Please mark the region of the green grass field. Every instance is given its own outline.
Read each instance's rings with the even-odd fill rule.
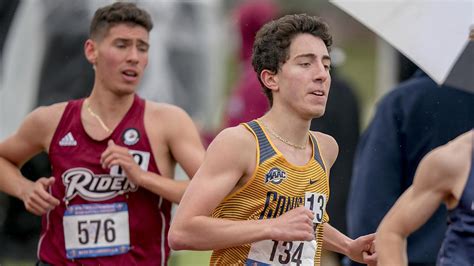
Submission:
[[[168,264],[171,266],[200,266],[209,265],[209,260],[211,253],[210,251],[173,251]]]

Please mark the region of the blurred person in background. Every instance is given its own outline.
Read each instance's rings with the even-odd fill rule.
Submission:
[[[263,115],[268,111],[269,105],[268,101],[264,94],[256,74],[252,66],[252,48],[257,31],[266,23],[274,19],[278,15],[279,9],[276,3],[271,0],[248,0],[239,5],[234,12],[234,17],[240,38],[240,47],[239,60],[240,74],[236,85],[232,91],[225,110],[223,128],[232,127],[257,118]]]
[[[417,70],[411,78],[401,83],[379,101],[374,117],[360,139],[356,151],[347,209],[348,229],[349,236],[356,237],[376,230],[382,219],[400,196],[412,183],[415,172],[421,159],[429,152],[435,148],[446,143],[462,133],[467,131],[474,127],[474,94],[447,86],[439,86],[421,70]],[[444,206],[437,209],[432,217],[418,230],[407,239],[408,264],[413,265],[435,265],[438,253],[446,228],[446,210]]]
[[[278,4],[272,0],[246,0],[236,6],[232,14],[232,19],[233,27],[236,31],[237,38],[240,42],[237,53],[237,62],[238,76],[236,82],[232,87],[229,97],[224,106],[222,121],[220,125],[215,129],[201,132],[204,143],[208,146],[221,129],[232,127],[259,117],[269,110],[269,103],[265,96],[251,63],[252,47],[257,31],[266,23],[277,17],[279,10]]]
[[[27,210],[37,215],[42,215],[42,232],[38,247],[39,264],[116,264],[165,265],[170,251],[166,241],[171,213],[171,202],[179,202],[187,183],[174,180],[174,167],[178,162],[189,176],[193,176],[204,157],[204,150],[193,122],[183,110],[174,106],[146,101],[137,96],[135,92],[148,62],[149,34],[153,24],[148,13],[134,4],[119,2],[97,10],[91,23],[89,39],[84,44],[84,54],[96,73],[90,97],[38,108],[29,114],[15,133],[0,143],[0,186],[1,190],[22,200]],[[28,159],[41,151],[46,151],[49,155],[53,176],[40,178],[35,182],[28,180],[18,170]]]
[[[4,1],[0,2],[0,76],[1,78],[2,68],[1,70],[3,54],[3,49],[9,30],[20,0],[13,0],[11,1]]]

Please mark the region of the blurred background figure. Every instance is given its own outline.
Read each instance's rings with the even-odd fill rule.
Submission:
[[[152,17],[157,23],[157,29],[151,32],[151,40],[158,44],[151,48],[150,55],[149,69],[144,78],[139,90],[141,96],[151,100],[176,104],[186,110],[197,123],[203,128],[211,127],[216,122],[212,118],[215,111],[214,106],[208,103],[219,101],[220,91],[224,73],[221,67],[223,51],[220,46],[223,33],[222,20],[218,12],[220,5],[219,1],[170,1],[162,0],[156,1],[138,0],[137,2],[149,11]]]
[[[13,0],[11,1],[4,1],[0,2],[0,76],[3,71],[1,70],[3,54],[3,49],[8,32],[10,28],[10,23],[11,25],[16,10],[19,3],[19,0]],[[0,77],[0,82],[1,80],[1,75]]]
[[[267,99],[264,94],[259,81],[251,64],[253,43],[258,29],[266,23],[277,17],[280,12],[279,4],[275,1],[271,0],[245,0],[235,4],[230,12],[231,21],[229,27],[233,33],[231,37],[239,44],[229,50],[232,53],[228,70],[225,74],[230,83],[229,93],[225,88],[222,93],[224,97],[222,108],[222,114],[219,119],[221,120],[220,124],[216,127],[205,129],[202,132],[203,141],[206,146],[210,143],[220,130],[224,128],[236,126],[241,123],[250,121],[263,115],[269,108],[269,104]]]
[[[273,0],[247,0],[236,8],[233,15],[240,38],[239,68],[239,77],[232,91],[224,111],[223,127],[231,127],[239,125],[241,123],[250,121],[263,115],[269,108],[268,100],[265,96],[251,63],[252,48],[256,32],[267,22],[275,18],[279,13],[279,7]]]

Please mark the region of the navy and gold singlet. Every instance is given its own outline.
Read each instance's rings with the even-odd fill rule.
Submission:
[[[234,220],[251,220],[275,218],[290,210],[300,206],[305,206],[313,211],[315,215],[314,219],[316,239],[312,241],[295,241],[289,242],[269,240],[265,240],[250,244],[229,248],[214,251],[211,257],[211,265],[275,265],[282,264],[297,265],[320,264],[323,235],[323,225],[330,219],[325,210],[329,195],[329,182],[324,163],[315,137],[310,133],[311,142],[313,147],[313,156],[304,166],[297,166],[289,163],[271,141],[264,129],[256,119],[243,125],[252,132],[257,141],[257,167],[250,180],[242,188],[225,198],[213,212],[213,217]]]

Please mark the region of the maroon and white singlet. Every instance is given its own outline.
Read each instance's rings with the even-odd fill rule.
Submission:
[[[110,169],[102,169],[99,156],[107,149],[107,142],[111,139],[118,145],[128,148],[142,169],[155,173],[159,173],[144,126],[144,117],[145,101],[135,95],[133,105],[113,132],[110,137],[101,141],[94,140],[86,133],[81,121],[81,110],[83,99],[71,101],[67,105],[50,144],[49,157],[56,182],[51,188],[51,194],[61,201],[60,205],[42,217],[42,230],[38,248],[38,257],[42,262],[54,265],[80,265],[84,264],[105,265],[166,265],[170,250],[167,237],[170,223],[171,203],[149,191],[130,183],[121,168],[115,166]]]

